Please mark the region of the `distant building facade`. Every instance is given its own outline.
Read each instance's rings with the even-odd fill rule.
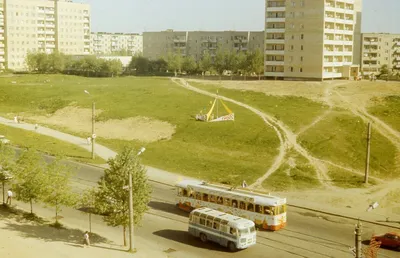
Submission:
[[[138,34],[121,33],[91,32],[91,53],[98,55],[116,55],[120,54],[124,52],[128,55],[132,56],[143,53],[143,36]]]
[[[90,6],[87,4],[75,3],[69,0],[3,0],[0,4],[0,69],[26,70],[26,65],[25,61],[28,51],[35,52],[51,53],[56,50],[69,55],[84,55],[90,53]]]
[[[169,52],[179,52],[183,56],[192,56],[198,62],[201,58],[207,51],[214,59],[218,47],[230,51],[240,52],[241,51],[253,51],[257,49],[263,51],[264,33],[263,31],[256,32],[234,31],[180,31],[166,30],[168,31],[154,32],[143,32],[143,56],[150,59],[158,59],[164,57],[166,57]]]
[[[364,75],[368,75],[372,74],[376,75],[380,73],[380,69],[383,65],[387,65],[390,72],[396,73],[400,73],[400,34],[376,33],[362,33],[361,64],[361,70]]]

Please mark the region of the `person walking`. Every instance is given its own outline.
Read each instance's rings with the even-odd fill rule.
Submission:
[[[245,180],[243,180],[242,184],[242,188],[246,188],[247,186],[247,184]]]
[[[13,194],[12,189],[9,189],[7,192],[7,197],[8,195],[7,199],[6,204],[9,204],[11,207],[12,198]]]
[[[87,246],[89,247],[90,246],[90,242],[89,233],[87,230],[84,235],[84,246],[88,245]]]

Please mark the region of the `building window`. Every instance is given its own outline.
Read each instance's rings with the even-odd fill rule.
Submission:
[[[292,7],[295,7],[296,5],[296,4],[293,0],[291,3]]]
[[[294,35],[293,36],[292,34],[291,39],[294,40]]]
[[[303,68],[301,68],[300,67],[299,72],[303,72]]]
[[[304,24],[300,24],[300,28],[303,29],[304,29]]]
[[[293,72],[294,68],[292,67],[290,67],[290,72]]]
[[[304,50],[304,48],[302,44],[301,46],[301,50]]]
[[[290,47],[290,50],[294,50],[294,46],[292,44]]]
[[[304,39],[304,34],[301,34],[301,37],[299,38]]]
[[[301,0],[300,2],[300,6],[303,7],[304,7],[304,0]]]
[[[300,58],[301,63],[302,62],[303,62],[304,59],[302,55]]]

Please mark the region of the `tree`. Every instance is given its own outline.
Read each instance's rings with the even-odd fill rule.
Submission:
[[[108,214],[108,216],[103,217],[104,221],[111,227],[123,226],[123,233],[124,245],[126,245],[126,228],[129,224],[129,191],[125,190],[129,180],[129,170],[132,174],[133,190],[133,196],[134,224],[138,224],[141,220],[145,212],[148,208],[148,204],[150,200],[151,189],[147,180],[146,169],[141,165],[138,157],[132,148],[125,147],[123,151],[114,158],[107,161],[109,168],[105,170],[103,175],[98,183],[98,191],[96,192],[95,203],[95,209],[104,214]]]
[[[381,66],[380,71],[380,75],[385,75],[389,74],[389,71],[388,66],[389,65],[385,64]]]
[[[55,73],[59,73],[64,71],[66,67],[66,59],[64,54],[57,52],[59,51],[54,51],[54,52],[48,55],[48,72]]]
[[[228,68],[231,72],[231,75],[236,74],[238,69],[238,58],[236,52],[230,51],[232,52],[227,53],[226,56],[226,62],[227,70]],[[232,75],[231,78],[232,80]]]
[[[56,218],[55,225],[59,225],[58,220],[58,215],[62,210],[62,206],[71,206],[75,204],[75,195],[72,193],[70,185],[69,185],[72,174],[71,167],[61,163],[61,160],[58,158],[46,166],[46,172],[49,179],[47,185],[44,190],[43,195],[43,201],[52,207],[55,207]]]
[[[25,59],[25,62],[29,72],[37,71],[38,67],[38,60],[37,56],[39,56],[34,52],[28,51],[27,55]]]
[[[161,59],[153,60],[155,61],[151,60],[149,62],[149,71],[152,72],[164,72],[168,69],[168,65],[166,61],[164,59],[160,58]]]
[[[238,69],[244,76],[244,80],[246,80],[246,76],[248,73],[250,69],[249,58],[248,59],[248,54],[242,51],[240,51],[238,55]]]
[[[38,153],[35,150],[31,149],[23,152],[17,161],[16,168],[14,172],[16,184],[15,183],[14,189],[17,194],[18,199],[24,202],[30,203],[30,209],[32,215],[33,213],[33,202],[37,202],[43,197],[43,193],[48,183],[48,178],[45,172],[46,170],[46,166],[44,161]]]
[[[89,213],[89,231],[91,234],[91,216],[94,209],[95,203],[96,193],[96,189],[94,188],[89,188],[91,189],[87,189],[83,194],[79,202],[79,208],[84,208],[84,211]]]
[[[197,69],[197,65],[195,60],[193,56],[188,56],[184,58],[183,63],[183,69],[189,74],[190,74],[194,73]]]
[[[215,59],[214,66],[221,79],[221,77],[223,73],[227,68],[226,59],[226,54],[221,47],[219,47],[216,53]]]
[[[212,62],[211,57],[208,51],[206,51],[203,55],[199,64],[200,72],[201,70],[203,75],[208,71],[210,70],[212,66]]]
[[[117,76],[121,74],[123,69],[122,64],[120,60],[103,60],[108,63],[110,68],[111,74],[112,77]]]
[[[12,179],[12,171],[14,170],[15,166],[15,151],[5,144],[0,141],[0,182],[2,183],[3,195],[3,204],[5,204],[5,183],[10,180]]]
[[[182,62],[183,62],[181,54],[178,52],[169,52],[167,55],[166,61],[168,65],[168,69],[174,71],[176,77],[178,71],[179,72],[180,72],[182,68]]]
[[[261,75],[264,71],[264,57],[262,53],[258,48],[256,51],[249,54],[249,61],[251,69],[251,71],[257,74],[259,78],[259,80],[261,79]]]

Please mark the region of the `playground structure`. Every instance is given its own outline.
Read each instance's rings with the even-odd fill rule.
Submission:
[[[211,107],[207,114],[203,114],[201,110],[200,112],[201,113],[196,115],[196,120],[199,121],[211,122],[228,121],[234,121],[234,114],[227,106],[219,97],[218,94],[218,90],[217,92],[217,96],[212,103]],[[220,102],[228,114],[221,116],[219,116],[219,104]],[[216,114],[213,113],[213,112],[215,108]]]

